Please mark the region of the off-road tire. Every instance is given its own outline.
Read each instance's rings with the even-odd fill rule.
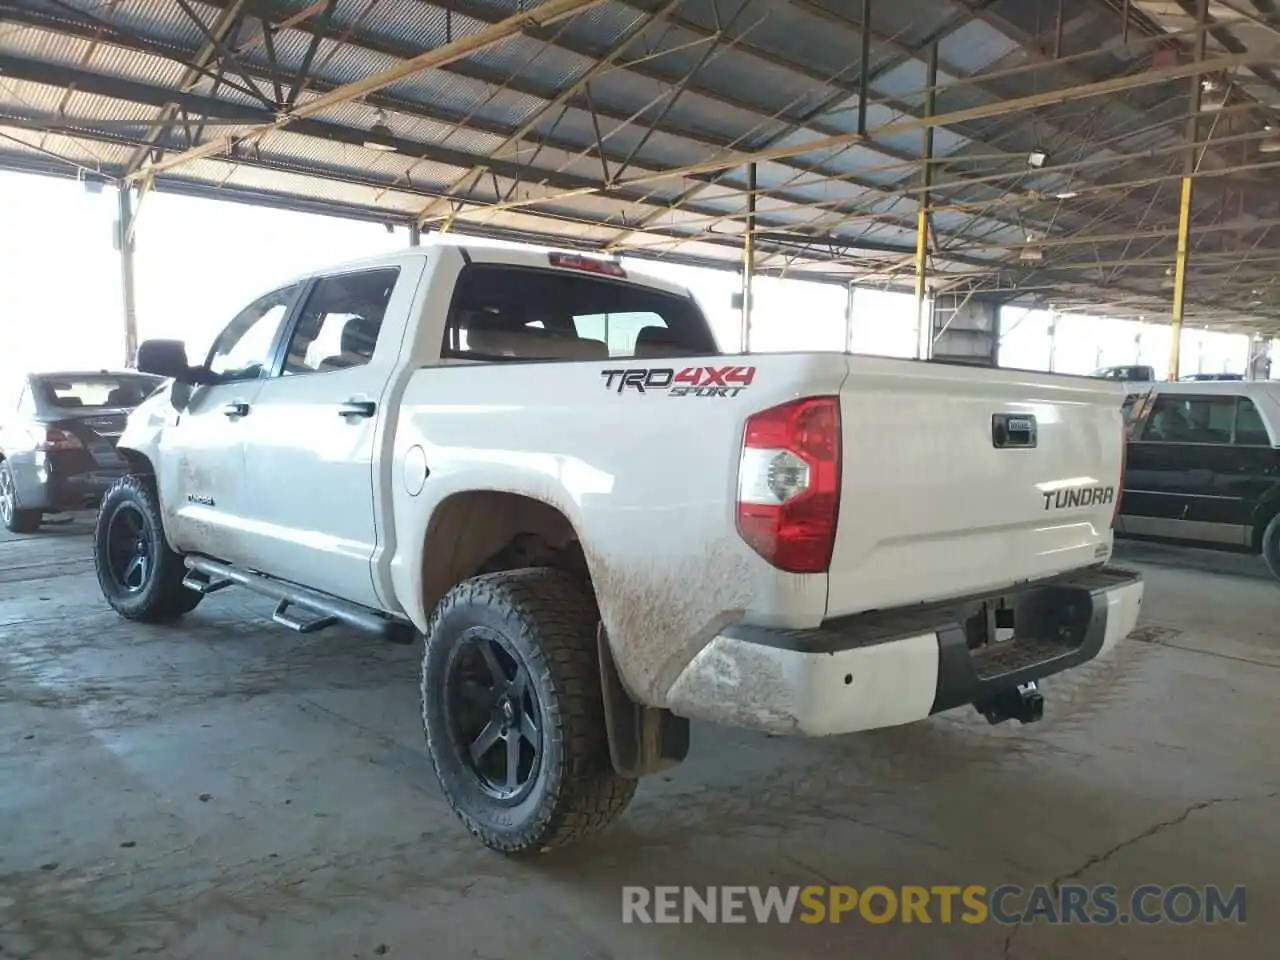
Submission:
[[[1271,572],[1276,578],[1280,580],[1280,511],[1271,519],[1262,536],[1261,552]]]
[[[634,794],[638,781],[618,776],[613,769],[608,746],[596,640],[597,608],[587,589],[573,575],[554,568],[529,568],[481,575],[457,585],[438,604],[427,629],[421,679],[423,719],[429,753],[447,801],[472,835],[490,848],[509,855],[540,852],[581,840],[605,828],[624,811]],[[486,795],[475,783],[451,739],[446,721],[445,677],[451,649],[471,627],[482,627],[499,634],[510,644],[527,670],[540,707],[543,736],[540,769],[528,795],[515,806],[504,805]]]
[[[38,531],[43,517],[42,510],[24,510],[17,507],[16,482],[9,464],[6,460],[0,460],[0,474],[4,475],[0,482],[7,484],[10,498],[10,506],[8,512],[0,510],[0,519],[7,530],[20,534],[30,534]]]
[[[173,620],[193,610],[204,596],[183,586],[186,569],[181,555],[172,550],[165,539],[159,500],[153,478],[145,475],[126,475],[115,482],[103,497],[94,531],[94,556],[97,578],[105,600],[121,617],[138,622],[155,623]],[[132,592],[124,590],[110,569],[107,548],[107,535],[111,519],[121,507],[127,505],[135,509],[142,519],[143,529],[149,541],[151,560],[149,577],[141,588]]]

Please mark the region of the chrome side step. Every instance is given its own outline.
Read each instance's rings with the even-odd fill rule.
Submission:
[[[312,633],[342,623],[392,642],[410,644],[416,637],[416,630],[411,623],[390,617],[380,612],[298,585],[242,570],[222,562],[196,556],[184,557],[189,572],[183,585],[202,594],[215,592],[231,585],[238,585],[278,601],[272,620],[299,633]]]

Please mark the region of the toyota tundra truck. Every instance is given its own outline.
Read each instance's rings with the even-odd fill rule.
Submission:
[[[262,295],[236,316],[199,359],[177,341],[144,341],[136,365],[168,382],[131,415],[118,447],[131,469],[104,497],[95,531],[96,573],[107,602],[122,616],[140,622],[176,621],[211,593],[237,584],[276,600],[275,622],[304,634],[340,624],[403,643],[423,638],[421,704],[427,750],[448,802],[479,841],[505,853],[546,850],[598,831],[626,808],[641,778],[686,759],[692,718],[782,734],[820,736],[891,727],[971,704],[992,722],[1037,720],[1044,706],[1036,682],[1107,653],[1135,626],[1144,588],[1138,575],[1109,566],[1124,447],[1121,385],[1102,380],[835,353],[723,354],[690,292],[597,257],[440,243],[302,276]]]

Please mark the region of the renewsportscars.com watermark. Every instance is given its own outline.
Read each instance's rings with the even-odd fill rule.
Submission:
[[[1006,884],[989,889],[982,885],[884,886],[715,886],[711,887],[629,886],[622,887],[622,918],[624,923],[824,924],[840,922],[930,924],[1071,924],[1244,923],[1246,918],[1246,887],[1143,884],[1123,894],[1116,885],[1038,885],[1028,888]]]

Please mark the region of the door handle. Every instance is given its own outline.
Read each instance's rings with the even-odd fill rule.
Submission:
[[[247,416],[250,411],[250,407],[247,402],[239,401],[234,401],[224,405],[222,409],[223,414],[229,418],[240,417]]]
[[[339,405],[338,411],[340,416],[347,418],[357,417],[362,418],[372,418],[376,412],[376,404],[372,401],[365,401],[349,400]]]

